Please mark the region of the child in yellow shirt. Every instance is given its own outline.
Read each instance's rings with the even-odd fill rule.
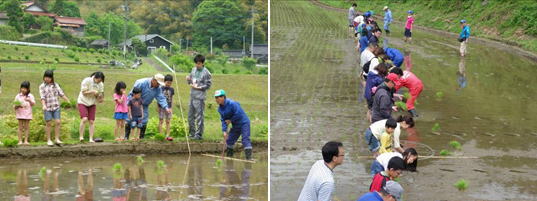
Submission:
[[[397,126],[397,122],[391,118],[386,121],[386,128],[385,132],[382,133],[380,141],[381,144],[379,149],[379,153],[381,154],[389,152],[393,152],[393,146],[392,148],[393,140],[393,134]]]

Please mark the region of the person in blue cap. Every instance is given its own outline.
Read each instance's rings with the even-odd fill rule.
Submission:
[[[461,57],[464,57],[466,53],[466,48],[468,39],[470,36],[470,28],[466,21],[466,20],[462,19],[460,22],[462,29],[462,30],[459,37],[460,47],[460,53]]]
[[[388,57],[393,63],[396,66],[400,68],[404,60],[404,56],[398,49],[392,48],[384,48],[385,52]]]
[[[414,11],[410,10],[406,12],[408,13],[407,20],[405,26],[405,33],[404,31],[405,38],[405,42],[411,42],[412,32],[412,26],[414,22],[414,15],[413,17]]]
[[[242,144],[244,148],[245,156],[246,160],[252,160],[252,147],[250,139],[250,121],[248,117],[242,108],[241,109],[240,103],[227,98],[225,90],[219,89],[221,90],[216,90],[214,95],[216,103],[219,105],[218,110],[220,114],[221,118],[223,135],[227,145],[226,154],[228,157],[232,157],[234,153],[233,148],[234,145],[240,136],[242,136]],[[233,124],[230,130],[228,134],[228,128],[229,124]]]

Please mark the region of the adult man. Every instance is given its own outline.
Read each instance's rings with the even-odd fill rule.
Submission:
[[[462,29],[462,30],[459,37],[460,45],[460,54],[463,58],[465,55],[466,51],[466,47],[468,39],[470,35],[470,28],[466,21],[464,19],[460,21]]]
[[[337,166],[343,163],[345,153],[341,142],[331,141],[323,146],[322,150],[323,160],[316,161],[310,170],[307,178],[298,200],[299,201],[327,201],[331,200],[331,196],[335,189],[335,183],[333,173],[333,169]]]
[[[167,102],[166,98],[163,94],[160,86],[164,86],[165,84],[164,79],[164,75],[159,73],[150,78],[143,78],[135,81],[134,85],[131,89],[137,88],[141,89],[141,96],[143,104],[143,113],[142,125],[139,138],[143,138],[147,127],[147,123],[149,118],[149,113],[148,106],[152,103],[153,99],[156,99],[160,107],[166,110],[166,112],[170,113],[171,109]],[[130,124],[130,120],[128,120],[125,129],[125,138],[128,139],[131,131]],[[133,95],[132,89],[128,96],[129,101]]]
[[[189,137],[200,141],[202,138],[204,127],[204,110],[205,106],[204,102],[206,98],[206,91],[210,88],[212,83],[211,78],[211,73],[204,67],[205,57],[202,55],[197,55],[194,59],[195,65],[190,74],[186,77],[187,83],[191,86],[190,96],[190,100],[188,117],[189,125]]]
[[[351,30],[352,30],[353,26],[354,28],[353,20],[356,15],[356,13],[355,9],[357,6],[356,2],[355,4],[354,2],[350,8],[349,7],[348,14],[348,23]]]
[[[397,80],[398,76],[390,72],[386,77],[383,84],[378,87],[373,98],[372,113],[372,123],[383,119],[387,119],[391,117],[392,108],[393,104],[393,89],[395,85],[395,80]]]
[[[391,10],[387,7],[389,6],[386,6],[382,9],[385,11],[384,22],[384,29],[387,35],[388,34],[390,33],[389,26],[391,24],[392,20],[392,15]]]
[[[369,43],[376,43],[378,46],[379,38],[382,34],[382,31],[379,29],[375,29],[371,32],[373,33],[371,37],[369,39]]]
[[[368,62],[372,60],[375,56],[373,53],[378,47],[378,44],[374,43],[369,43],[367,48],[360,54],[360,68],[363,69],[363,66]],[[364,70],[359,70],[362,72],[362,76],[365,77],[367,76],[366,72],[362,71]]]
[[[404,56],[398,49],[392,48],[384,48],[385,52],[388,57],[393,63],[395,66],[400,67],[404,61]]]
[[[369,192],[365,194],[356,201],[400,201],[403,193],[404,191],[401,185],[398,183],[394,181],[387,181],[385,187],[378,191],[373,192]]]
[[[246,114],[243,110],[238,102],[232,100],[227,98],[224,90],[220,89],[220,90],[215,91],[215,101],[219,106],[218,111],[220,114],[222,125],[222,130],[227,147],[226,152],[228,157],[233,157],[233,146],[240,136],[242,136],[242,144],[244,148],[245,156],[247,160],[252,160],[252,146],[250,140],[250,121]],[[228,129],[229,124],[233,125],[228,134]]]

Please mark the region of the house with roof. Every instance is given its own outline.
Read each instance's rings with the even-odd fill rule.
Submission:
[[[107,40],[101,39],[97,39],[99,40],[95,40],[90,43],[90,47],[97,49],[108,48],[109,44],[109,41]]]
[[[163,37],[157,34],[148,34],[144,35],[138,35],[131,38],[126,41],[119,44],[118,46],[123,47],[125,43],[126,45],[129,50],[129,51],[133,49],[132,44],[132,40],[135,38],[139,39],[142,42],[146,44],[149,53],[150,53],[154,51],[159,48],[164,48],[169,51],[171,50],[171,46],[175,44],[174,43]]]
[[[254,44],[252,50],[249,51],[247,55],[251,55],[251,53],[253,50],[253,57],[258,60],[258,63],[267,64],[268,62],[268,45],[266,44]]]
[[[0,25],[7,25],[8,23],[9,18],[8,17],[6,13],[2,12],[0,12]]]

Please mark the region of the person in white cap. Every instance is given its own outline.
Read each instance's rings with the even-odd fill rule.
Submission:
[[[380,190],[379,192],[375,191],[373,192],[369,192],[361,196],[357,201],[401,201],[402,195],[404,191],[401,185],[398,183],[394,181],[387,181],[385,187]]]
[[[389,6],[384,6],[383,10],[385,11],[384,20],[384,29],[386,34],[390,34],[389,25],[391,24],[392,20],[392,15],[391,10],[387,7]]]
[[[164,79],[164,75],[159,73],[154,75],[153,77],[147,78],[143,78],[135,81],[134,85],[131,89],[137,88],[141,89],[141,96],[143,103],[143,116],[141,130],[140,134],[140,138],[144,138],[145,131],[147,126],[147,124],[149,117],[149,113],[148,106],[152,103],[153,99],[156,99],[160,107],[164,109],[169,113],[171,112],[171,106],[168,105],[166,98],[162,92],[161,86],[165,85]],[[127,124],[125,127],[125,139],[129,138],[131,128],[129,125],[131,120],[127,120]],[[128,100],[132,99],[133,94],[132,89],[128,96]]]
[[[203,135],[204,127],[204,110],[205,106],[206,92],[211,86],[212,82],[211,78],[211,74],[208,69],[204,67],[205,57],[202,55],[196,55],[194,61],[196,66],[192,69],[191,73],[186,77],[187,82],[191,88],[190,93],[190,100],[188,117],[189,127],[189,136],[194,139],[201,140]]]

